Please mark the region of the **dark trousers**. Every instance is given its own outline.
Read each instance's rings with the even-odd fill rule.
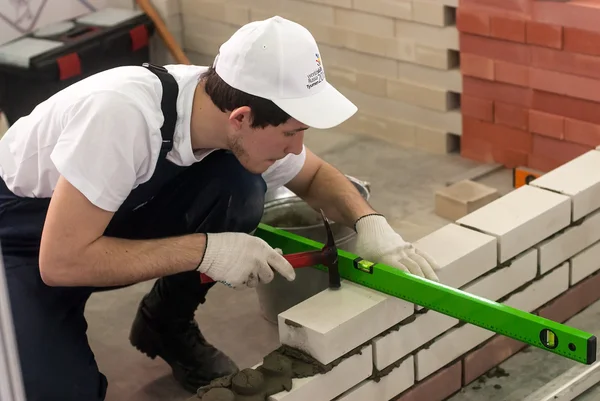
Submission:
[[[86,336],[87,323],[83,314],[86,302],[92,293],[107,288],[71,287],[49,287],[41,281],[38,262],[40,237],[49,199],[21,199],[11,193],[0,179],[0,243],[2,250],[22,372],[28,401],[89,401],[104,400],[107,386],[106,377],[100,373]],[[155,193],[146,186],[143,190],[144,196],[152,195],[143,206],[130,209],[124,207],[117,212],[105,234],[110,236],[135,239],[163,237],[195,232],[253,232],[262,217],[266,186],[260,175],[251,174],[241,166],[234,156],[226,152],[215,152],[203,161],[185,169],[181,169],[167,180],[163,178]],[[158,295],[164,308],[173,316],[187,316],[191,318],[212,284],[201,285],[198,272],[189,272],[159,278],[151,291]],[[165,170],[158,168],[154,178],[163,174]],[[138,198],[133,204],[140,205]]]

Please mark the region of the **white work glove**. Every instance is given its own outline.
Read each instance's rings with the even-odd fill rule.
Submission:
[[[273,279],[275,270],[289,281],[295,280],[295,271],[289,262],[282,257],[281,250],[275,249],[262,239],[245,233],[228,232],[224,233],[207,233],[207,242],[204,256],[198,270],[214,280],[233,288],[237,288],[245,285],[252,288],[256,287],[259,283],[270,283]]]
[[[389,225],[384,216],[377,214],[363,216],[356,222],[355,227],[357,234],[357,255],[370,262],[379,263],[398,268],[404,271],[438,282],[440,281],[435,272],[439,267],[432,257],[417,249],[411,244],[407,242]]]

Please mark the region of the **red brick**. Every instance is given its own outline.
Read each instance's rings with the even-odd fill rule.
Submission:
[[[469,33],[477,35],[488,36],[490,33],[490,20],[489,15],[485,12],[467,7],[459,7],[456,12],[456,26],[459,32]]]
[[[532,150],[531,154],[535,156],[540,156],[552,159],[562,164],[576,158],[592,149],[592,147],[556,139],[544,136],[536,135],[534,133],[532,143]]]
[[[526,131],[528,128],[528,120],[529,116],[528,109],[516,105],[499,102],[495,102],[494,113],[494,121],[498,124],[504,125]]]
[[[532,95],[531,108],[533,109],[580,120],[600,124],[600,103],[585,100],[548,92],[536,90],[534,90]]]
[[[529,87],[529,67],[524,65],[516,64],[503,61],[495,61],[494,69],[495,73],[495,80],[502,82],[520,86]]]
[[[530,86],[535,89],[562,94],[569,96],[598,102],[600,99],[600,80],[568,74],[560,72],[541,69],[532,67],[530,70]]]
[[[531,47],[531,66],[545,69],[558,71],[586,77],[600,79],[600,57],[574,53],[545,48],[535,47]]]
[[[463,129],[460,146],[460,153],[461,157],[483,163],[494,163],[495,159],[493,149],[494,147],[492,143],[483,140],[478,137],[479,132],[468,129]]]
[[[570,27],[564,27],[564,50],[570,52],[600,56],[600,32],[593,32],[582,29]]]
[[[570,318],[600,299],[600,291],[597,290],[600,286],[600,274],[595,274],[583,280],[550,302],[539,309],[539,316],[549,319],[556,322],[563,323]]]
[[[466,355],[463,360],[463,385],[467,385],[491,369],[509,358],[527,346],[527,344],[502,335],[496,335],[489,341],[479,348]]]
[[[465,76],[463,79],[463,93],[466,94],[490,100],[497,100],[505,103],[518,105],[524,107],[530,107],[532,100],[532,90],[528,88],[516,86],[499,82],[495,82],[483,80],[476,78]]]
[[[493,121],[494,107],[493,101],[485,99],[478,98],[473,96],[462,94],[461,97],[461,114],[478,119],[491,122]]]
[[[459,40],[460,51],[490,58],[496,60],[506,61],[525,65],[529,65],[530,61],[530,46],[526,44],[510,42],[503,40],[460,33]]]
[[[559,167],[565,163],[564,161],[560,161],[555,159],[551,157],[547,157],[539,155],[534,155],[530,154],[528,159],[528,163],[527,167],[540,171],[545,173],[553,170]]]
[[[563,1],[532,1],[532,19],[536,21],[560,25],[564,27],[571,27],[598,32],[600,29],[598,22],[600,19],[600,10],[598,7],[598,2],[594,0],[584,0],[585,2],[579,2],[571,1],[567,2]]]
[[[562,26],[534,21],[527,21],[526,26],[526,42],[529,44],[552,48],[561,49],[563,42],[563,30]]]
[[[436,373],[423,381],[415,385],[390,401],[441,401],[446,399],[459,390],[462,386],[462,362],[458,361],[440,370]]]
[[[465,53],[460,53],[460,64],[461,74],[490,80],[494,80],[494,61],[488,58],[476,55]]]
[[[561,116],[542,112],[535,110],[529,110],[529,128],[530,132],[552,137],[559,139],[564,139],[565,125],[565,118]]]
[[[460,0],[460,7],[467,6],[477,6],[483,8],[488,8],[491,10],[498,12],[505,11],[513,13],[516,16],[525,16],[530,14],[532,9],[532,0]]]
[[[507,168],[514,168],[520,166],[527,166],[529,157],[528,153],[516,150],[510,149],[502,149],[496,147],[492,149],[492,153],[495,163],[499,163],[503,164]]]
[[[582,121],[567,118],[565,124],[565,140],[583,145],[594,147],[594,148],[600,145],[600,125],[590,123]]]
[[[525,20],[513,18],[509,18],[497,15],[492,15],[490,18],[490,36],[505,40],[517,42],[525,42]]]
[[[471,118],[463,115],[463,136],[462,140],[466,134],[467,140],[469,136],[491,143],[495,148],[504,149],[511,149],[520,151],[526,153],[531,153],[532,149],[532,137],[530,133],[525,131],[516,129]]]

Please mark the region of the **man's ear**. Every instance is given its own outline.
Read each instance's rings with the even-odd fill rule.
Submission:
[[[236,131],[241,129],[251,124],[251,109],[247,106],[243,106],[238,108],[237,108],[232,111],[229,116],[229,121],[232,125]]]

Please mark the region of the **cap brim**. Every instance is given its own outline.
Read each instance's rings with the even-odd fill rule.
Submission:
[[[342,123],[351,117],[358,110],[356,106],[329,83],[325,82],[326,87],[314,95],[308,97],[287,99],[272,99],[273,102],[292,117],[302,123],[314,128],[321,129],[326,129],[334,127]]]

